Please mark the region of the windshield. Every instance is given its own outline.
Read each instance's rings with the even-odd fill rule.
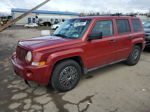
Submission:
[[[59,36],[65,38],[77,39],[82,38],[83,35],[88,26],[89,26],[91,19],[71,19],[67,21],[62,24],[61,25],[54,33],[53,35],[55,36]]]
[[[144,24],[144,28],[150,28],[150,21],[149,21]]]

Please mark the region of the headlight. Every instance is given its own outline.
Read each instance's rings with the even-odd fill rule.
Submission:
[[[31,62],[32,58],[32,52],[30,51],[28,51],[26,56],[26,60],[29,62]]]

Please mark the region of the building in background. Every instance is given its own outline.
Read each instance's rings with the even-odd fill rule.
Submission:
[[[22,19],[15,23],[15,25],[23,25],[32,23],[36,23],[40,25],[51,26],[52,24],[56,24],[60,22],[62,22],[69,19],[79,17],[80,14],[78,13],[70,12],[66,12],[52,11],[36,10],[37,11],[33,11],[33,12]],[[14,19],[26,12],[30,10],[26,9],[21,9],[15,8],[14,10],[14,7],[11,11],[12,15],[13,20]]]

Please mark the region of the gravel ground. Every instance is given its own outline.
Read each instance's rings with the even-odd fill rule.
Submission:
[[[33,88],[28,87],[20,77],[16,76],[12,69],[10,61],[10,56],[15,50],[16,45],[18,40],[25,39],[32,37],[40,36],[40,29],[33,29],[11,28],[0,33],[0,112],[150,112],[150,51],[143,51],[141,59],[138,65],[132,67],[125,65],[121,63],[113,65],[91,72],[82,78],[79,84],[76,88],[71,91],[64,93],[59,93],[48,87],[31,87]]]

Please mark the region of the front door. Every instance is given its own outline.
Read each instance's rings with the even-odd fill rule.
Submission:
[[[93,68],[99,66],[100,66],[111,63],[112,59],[112,55],[115,51],[118,44],[114,35],[114,29],[113,20],[98,20],[95,24],[91,32],[91,34],[96,33],[102,33],[102,39],[100,39],[88,40],[87,45],[87,51],[86,53],[87,57],[88,69]]]

